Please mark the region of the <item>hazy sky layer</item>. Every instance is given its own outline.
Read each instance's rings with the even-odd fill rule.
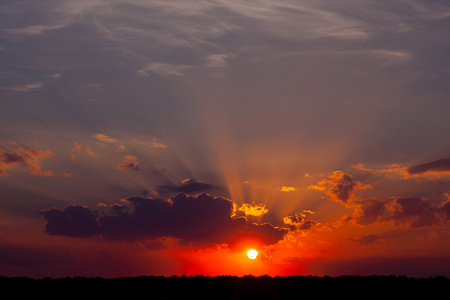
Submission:
[[[253,1],[126,1],[122,0],[32,1],[0,1],[0,275],[29,276],[114,276],[187,274],[224,275],[265,274],[276,275],[299,274],[328,275],[355,274],[390,274],[416,276],[450,275],[450,117],[450,38],[450,3],[436,0]],[[243,254],[248,247],[260,250],[259,260],[250,262]]]

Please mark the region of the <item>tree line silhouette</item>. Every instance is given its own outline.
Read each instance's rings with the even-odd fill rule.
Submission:
[[[375,298],[379,297],[405,299],[410,297],[431,299],[446,296],[450,287],[450,279],[444,277],[422,278],[414,278],[403,276],[343,276],[337,277],[295,276],[277,277],[263,276],[255,277],[251,275],[241,277],[231,276],[222,276],[212,277],[200,276],[182,276],[162,277],[148,276],[115,278],[107,279],[99,277],[70,277],[55,279],[48,278],[38,279],[23,277],[0,277],[0,286],[3,294],[2,299],[14,300],[19,299],[49,299],[92,300],[103,299],[107,300],[158,299],[254,299],[262,300],[269,299],[307,299],[311,297],[322,299],[329,297],[342,297],[353,299]]]

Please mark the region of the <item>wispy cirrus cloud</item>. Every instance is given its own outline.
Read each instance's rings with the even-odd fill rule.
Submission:
[[[355,164],[351,167],[357,169],[364,171],[376,174],[383,174],[387,176],[391,176],[395,175],[403,177],[405,179],[425,177],[432,178],[438,178],[442,176],[448,176],[450,173],[450,159],[440,159],[432,161],[408,166],[397,164],[393,164],[387,167],[377,169],[368,167],[361,163]]]
[[[95,137],[98,141],[99,140],[103,142],[112,143],[118,142],[118,139],[112,138],[104,134],[100,133],[99,133],[95,135]]]
[[[10,34],[15,35],[39,35],[47,31],[56,30],[63,28],[67,26],[67,24],[60,24],[58,25],[32,25],[24,27],[7,29],[5,31]]]
[[[192,67],[185,65],[177,65],[165,63],[150,63],[143,68],[139,70],[138,71],[137,73],[142,76],[148,76],[149,72],[152,72],[156,74],[160,75],[164,77],[182,77],[184,76],[183,71]]]
[[[30,83],[19,86],[4,87],[0,87],[0,89],[13,91],[22,92],[30,92],[37,91],[41,90],[46,83],[47,82],[33,82],[35,83]]]

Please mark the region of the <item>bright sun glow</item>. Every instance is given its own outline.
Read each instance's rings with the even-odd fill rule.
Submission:
[[[248,251],[247,254],[249,258],[253,260],[254,258],[255,260],[258,255],[258,252],[256,250],[252,249]]]

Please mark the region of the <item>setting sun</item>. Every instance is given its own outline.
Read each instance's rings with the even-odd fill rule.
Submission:
[[[258,252],[256,250],[252,249],[248,251],[247,254],[250,260],[251,259],[253,260],[257,258],[258,254]]]

